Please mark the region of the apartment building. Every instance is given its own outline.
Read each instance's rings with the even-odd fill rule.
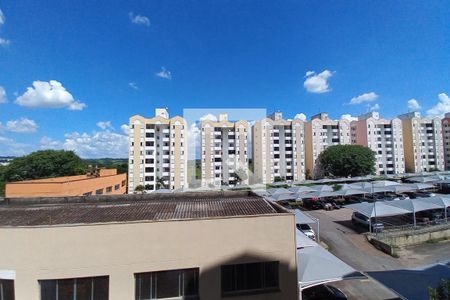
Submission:
[[[305,127],[305,173],[310,176],[317,174],[316,161],[320,153],[328,147],[333,145],[346,144],[351,144],[350,127],[350,121],[346,119],[336,120],[330,119],[327,113],[319,113],[319,114],[312,116],[310,121],[306,122]]]
[[[257,122],[252,126],[252,151],[253,171],[257,182],[265,183],[271,183],[277,180],[298,181],[305,179],[305,156],[304,133],[304,121],[299,119],[289,120],[284,120],[281,112],[274,112],[272,115]]]
[[[450,113],[446,113],[443,119],[442,120],[443,142],[444,150],[444,158],[445,170],[450,170]]]
[[[187,193],[102,196],[87,198],[79,197],[67,198],[57,203],[44,199],[39,203],[27,203],[25,199],[0,204],[0,243],[2,251],[0,258],[0,285],[4,299],[29,300],[67,299],[78,300],[206,299],[211,300],[230,298],[241,300],[298,299],[298,293],[295,216],[278,205],[247,192],[223,192]]]
[[[187,179],[187,162],[188,158],[187,151],[188,147],[187,136],[188,127],[186,122],[183,118],[178,116],[170,118],[167,109],[155,109],[155,117],[151,118],[146,118],[139,115],[132,116],[129,121],[129,193],[133,193],[137,186],[143,186],[147,190],[152,191],[158,189],[174,189],[185,188],[188,186]]]
[[[57,177],[41,179],[20,181],[7,183],[5,187],[5,198],[21,198],[56,197],[79,196],[103,195],[126,194],[127,182],[127,174],[117,174],[117,169],[98,169],[84,175]]]
[[[412,112],[398,116],[402,120],[405,163],[406,172],[413,172],[415,173],[436,170],[444,170],[444,149],[442,123],[439,118],[422,118],[419,112]]]
[[[402,122],[398,117],[391,120],[381,119],[378,112],[369,112],[358,117],[358,121],[351,121],[351,132],[352,144],[358,144],[369,148],[376,154],[376,170],[377,174],[398,174],[405,173],[405,162],[403,144]]]
[[[248,183],[248,122],[244,120],[234,122],[228,121],[228,114],[220,114],[217,121],[205,120],[201,121],[201,175],[202,187],[219,187],[222,185],[234,186],[238,183]],[[245,173],[246,176],[237,176],[241,173]]]

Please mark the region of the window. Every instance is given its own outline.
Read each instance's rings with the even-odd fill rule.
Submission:
[[[96,195],[100,195],[103,194],[103,189],[100,189],[96,190]]]
[[[121,184],[123,188],[124,185],[125,187],[126,181],[126,180],[123,180]]]
[[[174,270],[166,271],[152,272],[135,274],[135,282],[136,300],[165,299],[198,299],[199,296],[198,289],[199,268],[194,268],[192,269]]]
[[[106,193],[111,193],[112,191],[112,186],[108,186],[110,187],[106,187]]]
[[[115,191],[116,190],[120,189],[120,184],[116,184],[114,187]]]
[[[0,300],[14,300],[14,281],[12,280],[0,279]]]
[[[92,194],[92,192],[87,192],[82,194],[84,195],[82,196],[91,196]],[[0,300],[1,300],[1,299],[0,298]]]
[[[73,278],[71,279],[45,280],[39,280],[41,292],[41,300],[59,300],[63,299],[78,300],[107,300],[109,296],[109,276],[101,276],[99,277]]]
[[[230,296],[248,294],[270,292],[279,290],[279,262],[262,262],[260,263],[253,263],[230,265],[221,266],[222,296]]]

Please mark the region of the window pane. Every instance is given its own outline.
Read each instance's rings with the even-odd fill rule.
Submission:
[[[180,296],[179,287],[180,281],[179,283],[180,271],[164,271],[162,272],[157,272],[156,283],[157,287],[156,290],[157,294],[157,298],[161,298],[176,297]]]
[[[234,265],[225,265],[227,266],[222,266],[221,270],[222,292],[229,292],[235,290],[235,284],[234,269]]]
[[[267,262],[269,263],[265,263],[265,278],[264,287],[268,288],[269,287],[278,287],[278,281],[279,271],[278,262]]]
[[[56,300],[56,280],[43,280],[45,281],[40,281],[41,291],[41,300]]]
[[[58,280],[58,300],[73,300],[74,292],[74,280],[72,279],[65,279],[63,280]]]
[[[93,294],[94,296],[93,300],[108,300],[109,292],[109,277],[107,276],[103,276],[101,277],[93,277],[93,286],[94,290]]]
[[[91,300],[92,278],[78,278],[80,279],[76,279],[76,300]]]
[[[198,295],[198,269],[191,269],[189,270],[184,270],[184,296]]]
[[[3,295],[3,299],[1,300],[14,300],[14,281],[12,280],[0,280],[0,286],[2,289]]]
[[[250,290],[253,289],[258,289],[262,288],[262,270],[263,264],[261,263],[252,263],[246,265],[246,273],[245,275],[247,284],[246,289]]]
[[[150,273],[147,273],[143,274],[137,274],[136,277],[136,300],[152,299],[151,298],[150,294],[151,284],[151,275]]]

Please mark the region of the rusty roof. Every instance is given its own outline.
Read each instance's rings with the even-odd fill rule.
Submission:
[[[0,226],[38,226],[82,224],[119,222],[154,221],[185,220],[194,219],[225,218],[243,216],[249,216],[286,213],[286,211],[258,196],[248,192],[220,193],[180,193],[165,195],[126,195],[89,197],[40,198],[39,201],[17,201],[0,205]]]

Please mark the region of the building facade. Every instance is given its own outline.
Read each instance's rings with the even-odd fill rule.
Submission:
[[[333,120],[329,118],[327,113],[320,113],[311,117],[311,120],[305,123],[305,166],[306,164],[305,173],[309,176],[313,176],[318,173],[316,161],[321,152],[331,145],[340,145],[351,144],[350,127],[350,121],[346,119],[337,120]]]
[[[444,170],[444,149],[442,123],[439,118],[422,118],[419,112],[412,112],[398,116],[402,122],[405,160],[405,166],[406,172],[412,172],[416,173],[437,170]]]
[[[252,127],[252,154],[253,170],[256,181],[264,184],[273,182],[278,180],[297,181],[305,180],[305,156],[304,133],[304,121],[299,119],[289,120],[283,120],[281,112],[275,112],[269,117],[256,122]]]
[[[443,142],[444,150],[444,160],[445,170],[450,170],[450,113],[446,113],[443,119],[442,120]]]
[[[7,183],[5,187],[5,198],[61,197],[74,196],[108,195],[121,194],[126,193],[127,187],[127,174],[117,174],[117,169],[100,169],[91,174],[72,176],[59,177],[33,180],[20,181]]]
[[[352,144],[358,144],[369,148],[375,153],[376,159],[376,170],[377,174],[398,174],[405,173],[405,162],[403,146],[403,141],[402,122],[398,117],[391,120],[381,119],[378,112],[371,112],[360,116],[359,116],[357,121],[351,121],[351,132]]]
[[[151,118],[145,118],[139,115],[135,115],[130,118],[129,125],[129,193],[134,193],[136,186],[141,186],[150,191],[163,188],[168,189],[187,188],[187,164],[188,158],[187,123],[183,118],[178,116],[170,118],[166,109],[155,109],[155,117]]]
[[[221,114],[217,121],[203,120],[201,124],[201,185],[204,187],[219,187],[223,185],[233,186],[239,183],[248,183],[248,122],[243,120],[232,122],[228,121],[228,116],[225,114]]]
[[[47,300],[51,299],[92,300],[202,299],[215,300],[224,298],[263,300],[299,299],[298,293],[295,216],[284,209],[261,198],[244,193],[216,192],[216,195],[204,193],[196,195],[188,193],[111,196],[114,202],[97,199],[80,203],[80,199],[67,199],[66,203],[53,204],[51,211],[46,203],[0,205],[0,243],[2,250],[0,257],[0,285],[6,295],[15,295],[15,300]]]

